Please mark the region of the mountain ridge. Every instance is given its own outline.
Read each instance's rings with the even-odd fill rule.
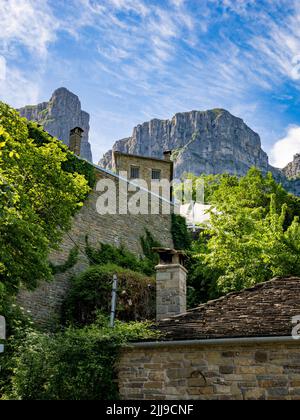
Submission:
[[[163,158],[163,150],[172,150],[172,159],[174,163],[174,174],[177,179],[187,172],[192,172],[194,175],[228,173],[240,176],[245,175],[252,166],[258,167],[263,173],[272,172],[277,182],[281,182],[285,188],[294,193],[300,194],[300,180],[296,179],[300,174],[300,166],[299,173],[293,173],[294,180],[288,180],[290,171],[276,168],[270,165],[268,155],[262,148],[260,136],[255,132],[240,118],[233,115],[227,110],[220,108],[205,111],[195,111],[177,113],[170,119],[161,120],[156,118],[138,125],[133,130],[132,136],[121,139],[115,142],[112,149],[105,153],[99,163],[103,168],[112,169],[112,152],[115,151],[157,158]]]

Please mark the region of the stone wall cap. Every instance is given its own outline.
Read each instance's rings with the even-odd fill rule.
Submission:
[[[174,269],[179,268],[183,270],[184,272],[188,273],[188,270],[182,265],[178,263],[174,264],[158,264],[155,268],[156,271],[166,271],[170,269]]]
[[[158,247],[154,247],[151,249],[155,252],[160,253],[168,253],[172,255],[177,255],[175,254],[182,255],[186,256],[186,252],[182,250],[178,250],[171,248]]]

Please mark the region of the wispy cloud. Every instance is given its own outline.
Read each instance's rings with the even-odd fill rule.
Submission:
[[[33,104],[37,102],[39,98],[40,91],[39,90],[39,79],[37,74],[33,74],[31,79],[21,71],[15,68],[9,68],[9,75],[2,79],[2,81],[0,77],[0,89],[1,95],[0,99],[4,100],[9,103],[14,105],[16,107],[21,107],[25,104]]]
[[[55,42],[60,25],[59,21],[54,15],[46,0],[39,0],[38,2],[34,0],[0,0],[0,19],[1,23],[0,38],[0,67],[5,69],[0,78],[0,89],[1,99],[6,101],[17,107],[29,103],[34,103],[39,97],[39,85],[48,55],[48,48],[51,43]]]
[[[18,46],[26,47],[30,51],[34,52],[40,56],[47,54],[47,48],[50,42],[54,42],[59,24],[55,18],[46,0],[39,0],[38,2],[34,0],[1,0],[0,15],[1,26],[0,37],[0,41],[1,49],[9,52],[13,47]]]
[[[59,2],[55,0],[0,0],[0,58],[0,96],[17,107],[42,97],[41,86],[47,86],[49,79],[58,86],[62,81],[77,93],[82,92],[92,118],[92,130],[95,142],[100,142],[95,133],[104,129],[103,143],[98,149],[108,148],[115,139],[129,135],[129,127],[152,117],[168,118],[175,112],[216,107],[223,107],[244,118],[254,129],[264,127],[273,128],[273,120],[278,124],[270,136],[263,136],[266,144],[275,138],[279,125],[281,133],[276,138],[282,137],[284,122],[277,122],[286,111],[290,102],[295,101],[300,89],[300,4],[298,0],[176,0],[74,0]],[[6,77],[1,79],[1,73],[6,68]],[[286,124],[297,123],[289,120]]]

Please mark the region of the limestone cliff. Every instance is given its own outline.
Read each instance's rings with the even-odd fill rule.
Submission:
[[[215,174],[227,172],[232,174],[243,175],[254,165],[263,171],[274,170],[279,176],[281,171],[277,171],[269,165],[267,154],[262,150],[260,137],[245,124],[243,120],[232,115],[228,111],[221,109],[215,109],[206,112],[195,111],[177,114],[170,120],[161,120],[155,119],[134,128],[132,136],[116,142],[112,149],[123,152],[161,158],[164,150],[172,150],[176,177],[180,177],[185,172],[191,172],[197,175],[204,174]],[[99,165],[107,168],[111,167],[111,160],[112,152],[110,151],[104,155]]]
[[[296,154],[294,157],[293,161],[286,166],[283,170],[283,172],[287,178],[291,179],[295,179],[300,178],[300,154]]]
[[[89,122],[90,118],[89,114],[81,109],[81,104],[79,98],[74,94],[65,88],[58,88],[52,95],[51,99],[47,102],[41,103],[35,106],[26,106],[23,108],[19,109],[20,115],[30,120],[35,121],[44,127],[45,130],[62,141],[67,145],[69,144],[69,138],[70,130],[75,127],[78,126],[84,130],[81,148],[81,156],[87,160],[92,161],[91,147],[89,141]]]

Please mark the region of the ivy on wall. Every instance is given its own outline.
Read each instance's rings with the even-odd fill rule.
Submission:
[[[60,273],[64,273],[70,269],[75,266],[78,261],[79,249],[77,246],[74,246],[70,251],[68,258],[66,262],[60,265],[55,265],[52,263],[50,263],[51,271],[52,269],[52,274],[55,275]]]
[[[62,164],[62,169],[67,172],[72,173],[77,173],[85,176],[86,179],[90,188],[94,188],[96,181],[96,176],[95,169],[92,164],[87,161],[80,159],[72,152],[59,140],[53,138],[39,126],[35,122],[28,121],[27,125],[29,136],[38,145],[43,145],[47,144],[51,141],[52,143],[56,141],[58,146],[66,153],[66,160]]]
[[[185,218],[181,216],[176,214],[172,214],[172,218],[171,223],[172,223],[171,230],[174,245],[175,249],[182,250],[189,250],[191,246],[192,242],[191,234],[188,230]]]

